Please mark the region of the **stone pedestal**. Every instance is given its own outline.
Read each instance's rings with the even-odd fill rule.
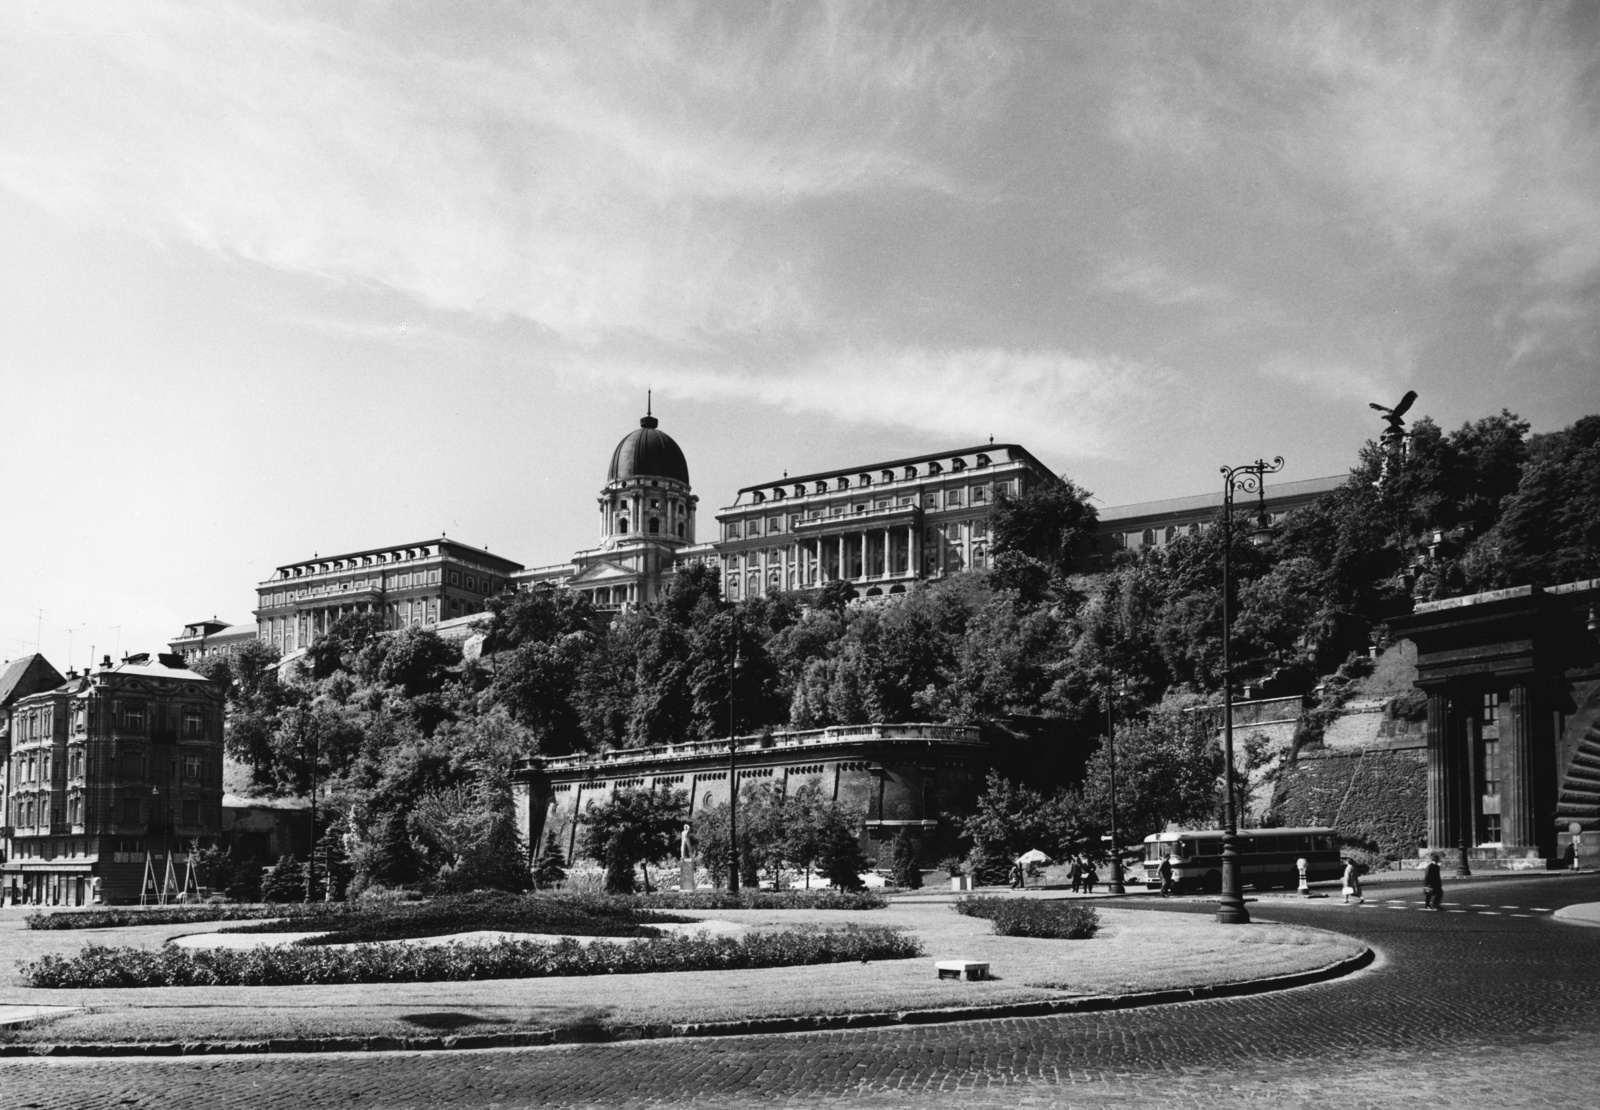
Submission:
[[[696,890],[695,869],[695,863],[693,858],[682,858],[680,862],[680,891],[689,892]]]

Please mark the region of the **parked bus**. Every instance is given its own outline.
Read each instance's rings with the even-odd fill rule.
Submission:
[[[1343,869],[1335,830],[1325,827],[1300,828],[1254,829],[1240,832],[1241,883],[1259,889],[1278,887],[1294,888],[1298,883],[1297,859],[1306,858],[1309,882],[1339,878]],[[1223,831],[1217,830],[1185,832],[1166,832],[1149,835],[1144,840],[1145,884],[1151,887],[1160,887],[1159,864],[1164,855],[1172,860],[1174,882],[1178,890],[1221,891]]]

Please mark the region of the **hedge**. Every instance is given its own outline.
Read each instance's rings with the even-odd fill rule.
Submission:
[[[584,975],[746,969],[915,957],[923,953],[918,940],[883,926],[832,930],[751,934],[743,937],[675,936],[621,943],[600,940],[586,946],[569,937],[550,943],[506,939],[489,945],[450,944],[441,946],[363,944],[350,948],[271,946],[245,950],[89,946],[73,956],[48,955],[18,966],[25,983],[36,988],[121,988],[183,986],[282,986],[451,981]]]
[[[46,913],[37,911],[28,915],[24,921],[30,930],[68,930],[199,923],[214,921],[238,921],[271,918],[317,919],[340,918],[352,913],[355,907],[346,903],[278,904],[273,905],[208,903],[196,905],[178,905],[141,908],[128,907]]]
[[[778,891],[742,890],[736,895],[721,891],[665,892],[631,896],[634,904],[642,907],[703,910],[742,909],[782,910],[787,909],[867,910],[884,908],[889,904],[883,896],[874,892],[850,892],[827,889],[812,891],[802,889]]]
[[[583,936],[647,937],[656,935],[649,924],[693,922],[688,918],[641,908],[626,898],[553,894],[517,895],[499,892],[477,892],[438,898],[426,902],[365,905],[358,903],[349,915],[329,925],[331,931],[296,942],[312,946],[421,938],[484,930]],[[226,932],[269,933],[286,931],[281,923],[263,922],[230,928]]]
[[[1093,936],[1099,925],[1098,914],[1092,906],[1058,900],[968,896],[955,902],[955,909],[964,915],[991,919],[995,935],[1060,939],[1085,939]]]

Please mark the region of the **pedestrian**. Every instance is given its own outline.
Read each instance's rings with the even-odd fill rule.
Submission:
[[[1158,869],[1158,874],[1160,881],[1160,893],[1163,898],[1171,897],[1173,884],[1173,869],[1170,856],[1163,854]]]
[[[1024,878],[1024,871],[1020,860],[1014,862],[1011,868],[1009,876],[1011,889],[1018,889],[1023,886]]]
[[[1071,860],[1068,873],[1070,884],[1071,893],[1079,893],[1081,888],[1082,874],[1082,868],[1078,857],[1074,856]]]
[[[1430,853],[1428,860],[1423,868],[1422,877],[1425,908],[1442,909],[1442,877],[1439,853]]]
[[[1088,894],[1092,894],[1096,882],[1098,878],[1096,870],[1094,865],[1086,859],[1083,866],[1083,874],[1082,879],[1083,893]]]
[[[1363,901],[1359,875],[1361,870],[1355,858],[1347,858],[1343,881],[1344,904],[1349,904],[1351,897],[1355,898],[1358,904]]]

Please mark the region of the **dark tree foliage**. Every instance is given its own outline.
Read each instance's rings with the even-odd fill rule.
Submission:
[[[304,865],[293,855],[284,855],[274,865],[267,869],[261,880],[260,891],[262,901],[274,903],[302,902],[306,897],[306,877]]]
[[[1039,599],[1051,586],[1060,586],[1079,568],[1095,543],[1097,512],[1090,502],[1090,493],[1064,477],[1059,483],[1036,485],[1018,497],[997,496],[990,520],[996,580],[1004,587],[1017,590],[1024,598]]]
[[[324,679],[341,670],[350,671],[354,669],[358,655],[385,631],[384,617],[378,613],[354,613],[339,617],[327,632],[317,637],[306,650],[305,662],[313,679]]]
[[[902,828],[891,841],[889,854],[890,882],[904,889],[920,889],[922,885],[921,871],[918,862],[917,842]]]
[[[630,893],[634,890],[633,867],[662,862],[676,847],[687,804],[684,793],[624,788],[583,814],[581,835],[585,853],[605,865],[607,893]],[[649,891],[647,868],[644,873],[645,891]]]
[[[551,828],[547,833],[543,844],[534,865],[533,879],[536,889],[549,889],[564,881],[567,873],[565,858],[555,829]]]
[[[409,698],[441,691],[449,677],[449,669],[461,662],[460,647],[442,639],[433,631],[420,627],[411,627],[397,633],[392,637],[377,676],[384,683],[399,687]]]

